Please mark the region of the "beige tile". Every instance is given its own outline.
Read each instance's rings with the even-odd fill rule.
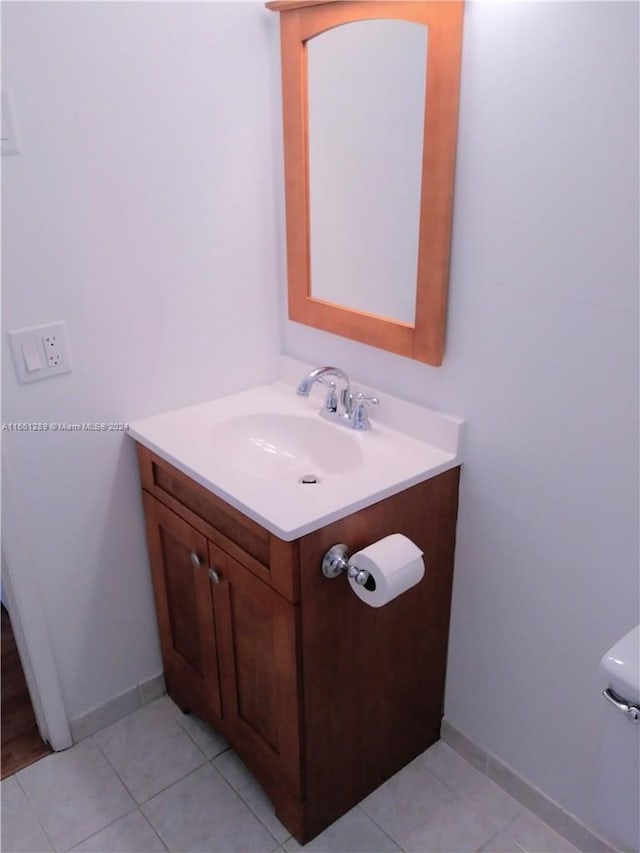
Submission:
[[[406,851],[441,853],[474,853],[496,833],[494,827],[457,796],[425,767],[423,760],[419,757],[380,787],[362,802],[361,807],[380,827]]]
[[[356,807],[336,821],[329,827],[308,843],[302,847],[294,838],[288,839],[283,845],[283,849],[288,853],[295,853],[300,850],[311,851],[315,853],[359,853],[398,853],[400,849],[360,808]]]
[[[569,813],[562,809],[558,809],[556,813],[551,815],[546,821],[550,827],[572,844],[579,850],[591,853],[616,853],[616,848],[599,836],[595,834]]]
[[[236,791],[240,791],[250,786],[255,779],[250,771],[235,752],[231,750],[219,756],[212,762],[214,766],[225,778]]]
[[[192,740],[177,721],[174,711],[175,706],[165,697],[149,704],[93,736],[95,742],[104,753],[138,803],[142,803],[200,766],[207,760],[205,754]]]
[[[201,851],[208,853],[247,853],[270,853],[278,848],[278,843],[258,820],[239,796],[213,767],[207,764],[161,793],[142,806],[142,810],[159,836],[171,851],[194,853]]]
[[[523,849],[509,836],[504,833],[500,832],[485,845],[481,849],[478,853],[523,853]]]
[[[139,684],[138,687],[141,705],[145,705],[166,695],[166,687],[163,672]]]
[[[571,814],[495,756],[486,752],[443,719],[441,730],[442,740],[464,759],[481,771],[521,805],[522,809],[528,809],[558,833],[580,850],[585,850],[591,853],[615,853],[614,848],[601,837],[589,829]],[[490,808],[486,816],[491,817],[492,813]]]
[[[134,802],[113,769],[91,739],[87,739],[66,751],[53,754],[22,770],[15,776],[27,795],[48,836],[57,850],[67,850],[105,827],[135,808]]]
[[[8,853],[45,853],[53,849],[44,832],[23,791],[14,777],[9,777],[0,783],[2,826],[2,849]]]
[[[486,773],[486,770],[488,758],[487,753],[453,726],[444,718],[441,724],[441,740],[452,747],[457,753],[481,772]]]
[[[505,831],[510,836],[528,853],[572,853],[578,849],[532,813],[525,809],[509,824]]]
[[[127,815],[73,848],[73,853],[126,853],[164,853],[165,847],[140,811],[136,810]]]
[[[217,770],[221,773],[278,842],[282,843],[290,837],[290,832],[276,817],[273,805],[255,778],[234,751],[229,750],[218,757],[213,763]]]
[[[139,708],[141,704],[139,692],[137,687],[126,691],[110,700],[103,705],[88,712],[80,717],[70,721],[70,730],[75,744],[121,719]]]
[[[486,774],[514,798],[519,801],[523,808],[531,811],[545,821],[553,817],[559,810],[559,806],[555,803],[540,790],[494,756],[488,756]]]
[[[448,786],[464,801],[491,823],[495,831],[500,830],[507,826],[522,809],[522,805],[509,795],[485,775],[476,769],[444,742],[439,741],[427,750],[422,757],[425,766],[438,778]]]
[[[216,732],[203,721],[192,714],[184,714],[176,707],[176,719],[181,726],[204,753],[208,759],[211,759],[228,749],[228,745],[224,738]]]
[[[461,800],[455,800],[443,808],[427,808],[422,823],[406,834],[401,842],[404,848],[411,853],[424,853],[427,849],[431,853],[471,853],[484,844],[493,831],[492,826]]]

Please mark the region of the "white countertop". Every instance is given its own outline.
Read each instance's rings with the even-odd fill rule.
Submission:
[[[352,389],[379,396],[381,405],[371,411],[372,430],[361,432],[324,420],[318,413],[326,390],[317,385],[309,398],[298,397],[294,388],[311,367],[283,356],[281,381],[131,423],[130,434],[134,439],[283,540],[291,541],[460,464],[464,421],[407,402],[352,381]],[[302,485],[298,479],[304,474],[318,474],[319,483]]]

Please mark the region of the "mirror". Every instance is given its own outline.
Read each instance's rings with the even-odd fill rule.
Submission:
[[[435,365],[441,364],[444,346],[462,32],[463,0],[408,0],[352,0],[329,2],[279,0],[266,6],[281,13],[281,31],[289,313],[290,319]]]
[[[310,216],[310,288],[316,298],[414,325],[415,317],[424,116],[424,85],[426,77],[427,28],[423,25],[398,20],[368,20],[334,28],[308,41],[308,136]]]

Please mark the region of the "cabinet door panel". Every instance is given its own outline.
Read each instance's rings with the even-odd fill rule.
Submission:
[[[267,773],[279,773],[296,792],[300,793],[300,740],[298,702],[298,675],[296,650],[298,609],[232,558],[209,542],[210,559],[220,576],[220,583],[212,585],[216,617],[226,722],[233,725],[234,735],[240,747],[256,756]]]
[[[207,539],[153,498],[145,493],[144,497],[154,590],[156,601],[165,674],[169,690],[180,704],[200,713],[211,710],[218,718],[222,716],[214,618],[208,573]]]

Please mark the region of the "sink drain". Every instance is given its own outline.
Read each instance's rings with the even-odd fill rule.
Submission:
[[[315,484],[320,482],[320,479],[316,475],[312,474],[304,474],[298,481],[299,483],[304,484]]]

